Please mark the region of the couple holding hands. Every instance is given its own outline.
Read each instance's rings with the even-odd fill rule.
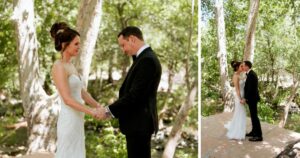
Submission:
[[[55,62],[52,68],[52,77],[57,90],[62,101],[61,106],[61,110],[58,117],[57,128],[57,147],[55,155],[56,158],[85,158],[86,154],[85,148],[84,115],[86,114],[90,115],[97,119],[104,119],[115,118],[119,120],[119,127],[121,131],[126,137],[126,142],[128,158],[151,158],[151,134],[158,132],[158,120],[156,102],[157,91],[161,76],[161,65],[156,55],[149,45],[145,44],[141,30],[138,27],[132,26],[127,27],[118,34],[118,43],[123,52],[134,60],[119,91],[119,97],[115,102],[108,106],[102,106],[92,98],[90,94],[86,91],[82,80],[74,65],[71,62],[71,58],[78,55],[80,47],[80,35],[76,30],[72,29],[64,22],[52,24],[50,32],[55,44],[55,49],[61,53],[61,58]],[[84,104],[90,105],[91,107],[85,106]]]

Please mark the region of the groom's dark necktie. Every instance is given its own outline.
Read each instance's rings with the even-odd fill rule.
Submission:
[[[137,55],[133,55],[132,57],[133,61],[135,61],[137,57],[135,56]]]

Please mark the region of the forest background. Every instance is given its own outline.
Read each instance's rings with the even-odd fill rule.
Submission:
[[[60,21],[66,22],[81,33],[82,47],[80,56],[75,61],[76,67],[84,77],[87,88],[94,98],[104,105],[108,105],[117,99],[120,86],[131,64],[131,59],[122,53],[117,43],[117,35],[125,26],[134,25],[140,27],[144,34],[145,40],[156,52],[162,64],[163,72],[158,94],[158,106],[160,122],[160,131],[153,139],[152,153],[154,157],[160,157],[164,154],[170,154],[181,158],[197,156],[198,142],[198,120],[197,91],[198,87],[197,24],[197,2],[181,0],[176,1],[142,0],[127,0],[107,1],[93,0],[89,1],[29,0],[5,0],[0,2],[0,71],[0,155],[13,156],[42,151],[55,151],[55,137],[56,121],[59,107],[57,94],[50,75],[51,67],[56,60],[60,58],[60,54],[55,51],[53,42],[50,36],[49,31],[53,23]],[[119,132],[117,120],[109,121],[98,121],[86,115],[85,121],[87,157],[126,157],[126,145],[124,136]]]

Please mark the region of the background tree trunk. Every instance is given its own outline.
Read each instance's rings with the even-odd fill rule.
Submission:
[[[165,146],[164,152],[163,153],[162,158],[173,158],[175,151],[177,145],[179,140],[181,137],[182,130],[182,126],[184,123],[190,110],[192,107],[196,97],[198,87],[197,86],[196,82],[198,82],[199,81],[195,81],[193,86],[191,90],[188,92],[188,96],[186,98],[185,102],[181,107],[176,118],[171,132],[169,136],[169,138]]]
[[[253,62],[254,56],[255,41],[255,37],[256,19],[258,14],[259,8],[259,4],[260,0],[250,0],[250,6],[248,20],[246,28],[245,44],[244,53],[244,60],[248,60],[252,62]]]
[[[164,101],[162,105],[163,105],[161,110],[160,111],[158,115],[159,129],[163,128],[163,117],[165,112],[167,111],[168,107],[168,102],[172,94],[171,91],[172,93],[173,83],[175,74],[174,70],[175,72],[174,68],[177,63],[172,61],[169,61],[168,66],[168,87]]]
[[[118,14],[116,21],[117,20],[120,22],[121,26],[120,30],[121,29],[122,30],[127,27],[127,22],[129,22],[125,20],[124,9],[125,5],[126,7],[126,2],[122,2],[124,3],[118,3],[120,4],[116,5],[116,9]],[[122,67],[121,78],[122,80],[125,79],[125,78],[127,74],[127,69],[130,65],[131,61],[130,63],[130,58],[126,57],[128,56],[123,56],[121,57],[122,59]]]
[[[54,152],[56,148],[56,125],[59,108],[60,100],[57,94],[50,96],[46,94],[42,86],[42,82],[39,74],[39,70],[38,47],[34,23],[34,4],[32,0],[16,0],[14,3],[14,10],[11,18],[14,22],[16,27],[17,48],[19,68],[20,92],[28,127],[28,149],[27,153],[40,152],[46,151],[50,152]],[[86,1],[82,0],[78,23],[79,31],[81,34],[81,40],[83,44],[81,56],[85,56],[77,62],[81,66],[80,72],[85,78],[87,83],[92,54],[97,37],[100,23],[101,11],[101,5],[100,1]],[[87,16],[93,16],[91,18]]]
[[[232,89],[229,82],[228,77],[227,61],[226,42],[225,28],[224,15],[223,4],[223,0],[216,0],[215,3],[216,20],[217,24],[218,47],[218,54],[217,56],[219,60],[220,70],[221,87],[223,102],[224,100],[224,112],[229,112],[233,111],[234,106],[233,98]]]
[[[197,85],[198,81],[197,77],[191,82],[190,76],[189,59],[189,53],[191,49],[191,41],[193,26],[194,6],[194,0],[192,2],[191,22],[189,34],[189,41],[187,49],[187,58],[185,68],[186,69],[185,82],[188,92],[188,94],[185,100],[185,102],[181,107],[176,118],[173,126],[168,140],[165,146],[165,148],[162,157],[165,158],[172,158],[174,155],[176,147],[178,143],[178,141],[181,137],[182,127],[186,119],[188,114],[194,103],[197,92],[198,87]]]
[[[291,104],[292,103],[297,91],[299,84],[298,80],[295,81],[294,79],[294,84],[292,88],[292,90],[290,96],[286,102],[286,104],[284,108],[284,113],[282,117],[282,118],[279,123],[279,127],[284,128],[285,125],[288,117],[289,111]]]
[[[59,101],[57,95],[50,97],[46,94],[42,86],[41,80],[39,74],[38,44],[36,36],[35,28],[34,23],[34,4],[32,0],[18,0],[14,2],[14,7],[13,16],[10,18],[15,22],[16,31],[18,60],[19,66],[19,74],[20,90],[22,102],[28,127],[28,153],[43,151],[55,152],[56,127],[56,120],[58,112],[57,107]]]
[[[87,87],[89,74],[90,70],[90,66],[92,61],[92,57],[94,53],[94,50],[100,26],[102,11],[102,0],[82,0],[80,5],[77,22],[77,30],[80,34],[81,42],[81,48],[79,56],[76,58],[75,65],[77,69],[82,76],[85,83],[86,88]]]

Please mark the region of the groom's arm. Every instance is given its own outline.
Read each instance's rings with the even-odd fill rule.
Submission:
[[[244,94],[246,95],[247,92],[247,98],[248,100],[253,98],[253,96],[256,92],[258,88],[258,79],[255,73],[254,72],[250,75],[248,75],[250,83],[248,87],[246,88],[248,88],[246,93]]]
[[[114,116],[118,118],[119,117],[121,113],[123,113],[127,111],[134,110],[136,105],[137,101],[141,99],[146,93],[149,89],[150,83],[154,80],[155,74],[157,70],[157,66],[155,64],[153,59],[151,58],[145,58],[140,61],[140,64],[137,68],[136,74],[134,78],[132,83],[133,83],[129,91],[120,98],[115,102],[108,107],[110,111]]]

